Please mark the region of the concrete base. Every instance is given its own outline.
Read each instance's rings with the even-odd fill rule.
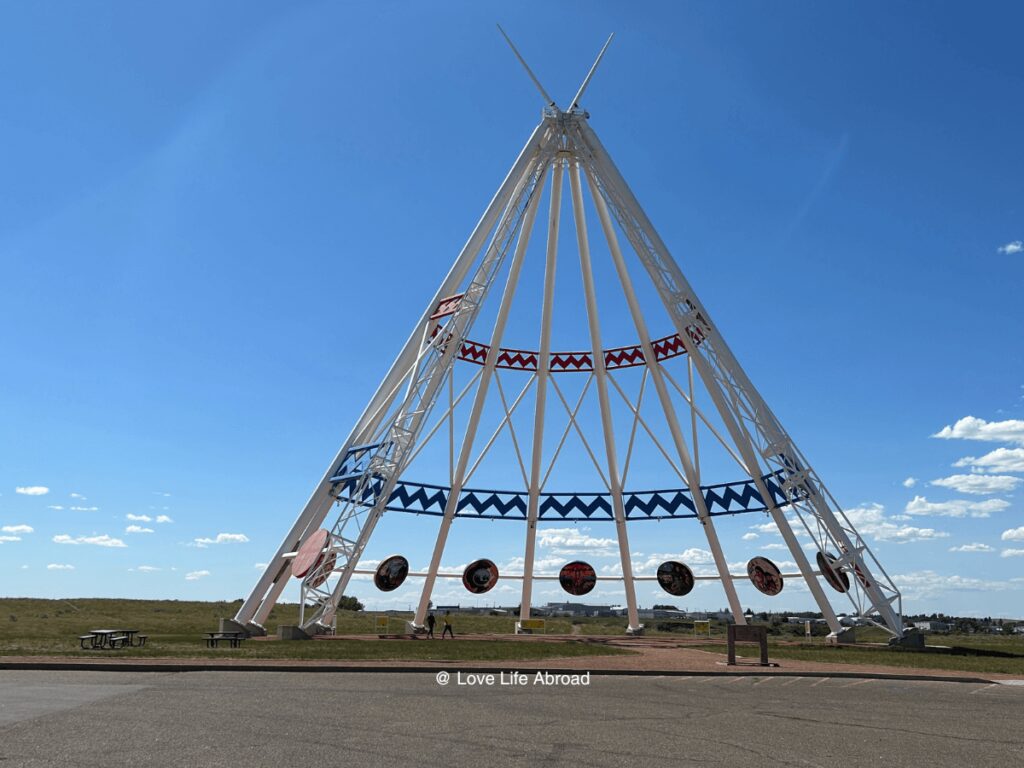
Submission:
[[[301,627],[289,625],[279,625],[278,630],[278,638],[282,640],[307,640],[311,639],[311,635],[304,631]]]
[[[422,625],[417,625],[411,621],[405,621],[405,630],[408,635],[421,635],[426,634],[427,628]]]
[[[640,636],[644,634],[644,626],[645,625],[641,624],[636,627],[631,627],[627,626],[626,630],[626,634],[632,636]]]
[[[854,628],[846,628],[836,632],[830,633],[825,639],[826,645],[840,645],[846,643],[855,643],[856,641]]]
[[[224,618],[219,619],[219,627],[218,631],[222,633],[227,632],[241,632],[246,634],[246,636],[250,636],[254,634],[251,629],[250,625],[242,624],[232,619]],[[265,629],[263,633],[265,635]]]
[[[913,627],[905,631],[904,636],[890,638],[888,643],[889,647],[896,647],[913,650],[925,650],[925,635]]]

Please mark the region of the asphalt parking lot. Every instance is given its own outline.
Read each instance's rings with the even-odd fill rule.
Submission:
[[[0,764],[6,766],[258,766],[324,763],[389,768],[396,765],[466,767],[540,764],[557,766],[720,765],[870,765],[1016,765],[1024,751],[1024,687],[988,684],[798,677],[666,677],[592,676],[589,685],[542,685],[533,679],[458,680],[455,673],[443,687],[432,673],[300,673],[258,672],[132,673],[48,671],[0,671]]]

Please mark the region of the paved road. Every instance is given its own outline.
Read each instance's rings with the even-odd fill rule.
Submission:
[[[476,686],[437,683],[433,674],[199,672],[195,673],[125,673],[0,671],[0,766],[252,766],[329,764],[374,768],[401,765],[467,768],[537,764],[559,766],[724,765],[768,766],[869,765],[879,760],[895,766],[1016,765],[1024,751],[1024,686],[785,677],[593,677],[588,687],[546,687],[532,684]]]

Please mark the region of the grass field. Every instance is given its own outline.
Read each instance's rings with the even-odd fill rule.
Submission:
[[[233,616],[239,603],[92,599],[52,600],[0,598],[0,656],[82,656],[207,658],[327,659],[350,660],[524,660],[602,655],[620,655],[632,652],[592,642],[557,642],[473,639],[472,635],[512,633],[513,618],[482,616],[458,616],[454,622],[459,642],[443,641],[434,642],[401,640],[368,643],[360,640],[302,641],[247,641],[239,648],[206,649],[203,633],[216,630],[219,618]],[[135,628],[149,637],[145,647],[103,651],[81,650],[77,637],[95,628]],[[338,612],[338,634],[375,636],[374,613]],[[271,614],[267,629],[273,634],[279,624],[297,624],[298,606],[280,604]],[[571,624],[566,620],[558,624],[558,632],[571,633]],[[392,631],[398,631],[404,622],[399,617],[392,620]]]
[[[1024,636],[936,634],[927,637],[928,648],[924,652],[871,646],[827,646],[822,642],[804,643],[769,638],[769,658],[775,660],[791,659],[812,662],[878,665],[898,668],[910,668],[1007,674],[1024,676]],[[864,643],[885,642],[886,634],[880,630],[857,629],[857,640]],[[701,649],[725,654],[725,646],[721,643],[701,644]],[[756,646],[737,646],[737,654],[756,657]]]

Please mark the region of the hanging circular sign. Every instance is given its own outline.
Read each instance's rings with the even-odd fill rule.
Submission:
[[[694,588],[694,576],[691,570],[684,564],[674,561],[666,561],[661,564],[657,571],[657,581],[664,591],[674,596],[685,596]]]
[[[816,558],[820,573],[830,585],[837,591],[841,593],[847,592],[850,586],[849,576],[846,572],[842,571],[835,567],[836,558],[830,554],[818,552]]]
[[[310,572],[309,579],[307,583],[307,587],[312,588],[316,588],[322,585],[333,572],[336,562],[336,553],[330,552],[323,561],[317,564]]]
[[[305,577],[322,559],[329,536],[329,532],[325,529],[319,529],[312,534],[302,543],[292,563],[292,575],[300,579]]]
[[[581,561],[574,561],[564,565],[559,574],[559,582],[563,589],[571,595],[580,596],[588,593],[596,586],[597,577],[594,568],[588,563]]]
[[[387,558],[379,564],[374,575],[374,584],[380,591],[389,592],[395,590],[404,582],[409,572],[409,564],[406,558],[400,555],[395,555]]]
[[[754,557],[747,563],[747,571],[749,579],[759,591],[770,596],[778,595],[783,589],[784,583],[782,575],[777,566],[769,559],[762,557]]]
[[[497,583],[499,576],[498,567],[489,559],[480,559],[467,566],[463,573],[463,584],[468,591],[475,594],[482,594],[488,592]]]

